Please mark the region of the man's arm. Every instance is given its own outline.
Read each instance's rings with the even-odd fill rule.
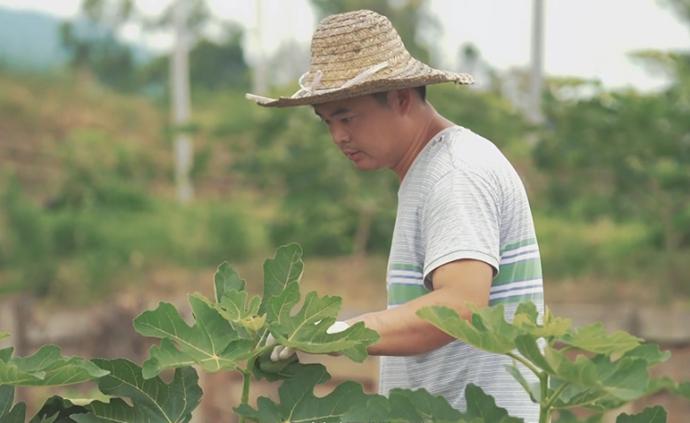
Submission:
[[[445,345],[455,339],[415,315],[418,310],[426,306],[441,305],[455,309],[462,318],[469,319],[472,315],[465,303],[471,303],[481,308],[488,305],[493,272],[493,268],[485,262],[467,259],[450,262],[435,269],[432,274],[434,290],[427,294],[392,309],[364,314],[347,321],[350,325],[362,320],[367,327],[379,333],[380,337],[378,342],[370,346],[368,350],[370,355],[407,356],[421,354],[434,350]]]

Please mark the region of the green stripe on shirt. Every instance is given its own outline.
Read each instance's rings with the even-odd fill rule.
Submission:
[[[422,267],[417,265],[404,263],[392,263],[390,267],[391,270],[398,270],[413,271],[422,272]]]
[[[521,281],[537,279],[542,277],[542,272],[541,261],[539,257],[522,260],[508,264],[501,265],[497,276],[493,281],[492,286],[496,286],[518,281]]]
[[[529,239],[523,240],[518,242],[512,243],[506,245],[501,248],[501,254],[505,253],[507,251],[513,250],[522,247],[531,245],[536,244],[537,240],[535,238],[531,238]]]
[[[391,283],[388,287],[388,305],[397,305],[402,304],[419,297],[431,291],[422,285]]]
[[[543,292],[536,293],[522,294],[516,295],[495,299],[490,299],[489,305],[492,306],[498,304],[518,303],[528,301],[532,301],[536,305],[544,301],[544,296]]]

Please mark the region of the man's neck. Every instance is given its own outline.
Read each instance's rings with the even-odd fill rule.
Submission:
[[[407,143],[407,147],[398,163],[391,169],[396,172],[401,183],[415,159],[422,150],[431,139],[442,130],[454,125],[452,122],[446,119],[436,112],[430,104],[428,104],[429,110],[429,114],[420,120],[421,124],[413,134],[409,143]]]

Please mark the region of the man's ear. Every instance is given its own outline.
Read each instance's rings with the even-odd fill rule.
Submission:
[[[401,114],[407,114],[411,110],[412,104],[414,100],[414,94],[412,89],[408,88],[403,88],[405,89],[391,90],[389,93],[389,99],[388,97],[389,104],[395,111]]]

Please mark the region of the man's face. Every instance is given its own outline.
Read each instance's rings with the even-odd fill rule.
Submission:
[[[393,166],[400,157],[400,144],[398,140],[397,124],[398,116],[394,110],[382,104],[370,95],[350,99],[335,101],[314,106],[315,112],[329,129],[333,141],[348,158],[361,170],[373,170]]]

